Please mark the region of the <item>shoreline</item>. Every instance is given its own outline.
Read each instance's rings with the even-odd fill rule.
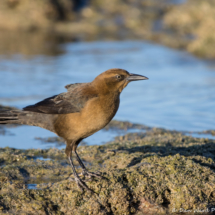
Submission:
[[[0,208],[3,212],[45,214],[47,210],[51,213],[58,214],[71,214],[71,210],[76,214],[106,214],[110,213],[139,214],[146,212],[163,214],[175,212],[185,211],[190,214],[195,213],[194,210],[204,211],[208,210],[212,210],[211,205],[215,205],[215,175],[214,171],[215,167],[215,140],[186,136],[179,132],[175,131],[170,131],[165,129],[153,128],[144,132],[130,133],[116,139],[108,144],[89,146],[79,146],[78,150],[88,169],[95,172],[99,171],[107,180],[94,180],[86,183],[97,194],[91,194],[87,192],[82,193],[75,184],[68,179],[72,173],[71,167],[69,166],[65,156],[64,149],[60,150],[55,148],[45,149],[32,149],[24,150],[9,148],[0,148],[0,156],[1,166],[0,177],[1,201]],[[133,126],[131,123],[115,122],[108,129],[117,129],[116,128],[126,129]],[[75,165],[79,164],[75,160]]]
[[[117,136],[114,141],[108,142],[102,145],[89,145],[79,144],[78,151],[88,169],[95,172],[99,171],[106,179],[102,180],[95,179],[85,183],[96,193],[81,192],[75,183],[71,182],[68,177],[72,177],[72,170],[67,160],[64,149],[51,148],[47,149],[17,149],[8,147],[0,148],[0,196],[1,198],[0,209],[2,213],[20,213],[43,214],[49,213],[58,214],[77,214],[140,214],[144,213],[153,214],[157,213],[161,214],[186,212],[188,214],[194,214],[198,211],[202,214],[207,213],[212,211],[215,204],[215,196],[214,192],[215,188],[215,140],[206,138],[198,138],[185,135],[181,132],[158,128],[153,128],[143,125],[113,120],[104,130],[124,130],[128,132],[121,136]],[[44,141],[51,141],[62,142],[61,138],[40,138]],[[130,133],[128,129],[136,129],[139,131]],[[1,126],[5,131],[9,128]],[[4,109],[4,106],[0,106],[0,109]],[[8,109],[14,109],[10,107],[5,107]],[[76,166],[79,164],[74,160]],[[77,172],[80,173],[80,167]]]

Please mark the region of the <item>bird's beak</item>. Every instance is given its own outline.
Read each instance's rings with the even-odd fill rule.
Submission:
[[[128,77],[126,79],[129,81],[134,81],[143,80],[147,80],[148,78],[144,76],[136,74],[132,74],[130,73]]]

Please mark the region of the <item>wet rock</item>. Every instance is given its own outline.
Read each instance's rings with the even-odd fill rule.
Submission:
[[[213,0],[188,0],[181,4],[174,4],[175,1],[169,0],[147,0],[141,1],[135,0],[123,1],[125,0],[102,1],[96,0],[89,3],[75,11],[73,10],[74,6],[74,1],[70,0],[59,0],[43,1],[39,0],[36,2],[32,0],[8,0],[1,3],[0,12],[0,28],[1,32],[0,37],[1,41],[6,41],[1,44],[0,53],[16,52],[17,51],[23,53],[24,55],[43,54],[53,55],[62,53],[57,44],[65,41],[88,40],[105,40],[144,39],[154,41],[172,47],[179,49],[184,49],[198,56],[206,58],[215,58],[214,44],[215,42],[214,34],[215,6]]]
[[[178,6],[173,9],[166,14],[164,20],[165,25],[170,29],[172,29],[177,35],[181,35],[181,37],[185,37],[189,38],[189,43],[185,46],[186,50],[198,56],[208,58],[215,58],[215,51],[213,48],[215,44],[214,28],[215,24],[215,2],[212,0],[205,1],[203,0],[187,0],[186,3]]]
[[[62,51],[53,45],[52,41],[56,41],[56,45],[59,40],[67,41],[76,40],[92,40],[139,39],[162,40],[163,36],[156,31],[160,28],[159,20],[161,20],[164,14],[171,9],[172,5],[170,0],[148,0],[142,1],[134,0],[130,1],[118,0],[110,1],[106,0],[102,1],[90,1],[90,4],[77,12],[72,11],[73,4],[71,0],[62,0],[42,1],[40,0],[36,2],[32,0],[8,0],[1,3],[0,12],[0,30],[2,31],[0,35],[1,40],[5,40],[1,49],[4,54],[10,51],[18,51],[26,55],[45,53],[46,54],[58,54]]]
[[[68,40],[68,39],[59,35],[48,32],[35,31],[33,32],[17,31],[13,30],[15,31],[0,31],[0,40],[2,41],[0,45],[0,50],[1,58],[10,57],[17,54],[22,56],[19,57],[31,58],[35,56],[36,55],[42,55],[55,56],[63,53],[63,50],[58,46],[66,41],[67,42],[72,41],[72,39]]]
[[[204,130],[206,131],[198,132],[198,134],[209,134],[213,136],[215,136],[215,130]]]
[[[116,140],[111,143],[99,146],[80,146],[78,149],[80,155],[90,171],[99,171],[107,179],[88,181],[85,183],[96,193],[81,192],[75,183],[68,180],[71,175],[71,167],[67,164],[66,157],[63,150],[54,149],[40,150],[22,150],[7,148],[1,148],[0,151],[1,168],[0,173],[0,208],[2,212],[40,214],[144,214],[164,214],[182,209],[194,213],[194,210],[210,210],[215,204],[215,141],[202,138],[194,138],[189,136],[185,136],[179,132],[154,128],[146,132],[145,135],[131,134],[133,140]],[[37,184],[37,189],[27,189],[27,184]],[[45,160],[39,158],[50,158],[50,160]],[[81,169],[77,168],[80,174]]]
[[[108,130],[109,129],[117,129],[124,130],[128,131],[126,130],[131,129],[148,130],[152,128],[149,127],[141,124],[132,123],[127,121],[122,121],[112,120],[104,129]]]
[[[68,0],[61,1],[55,0],[48,1],[48,0],[43,1],[43,0],[34,1],[32,0],[28,1],[24,0],[7,0],[2,2],[1,1],[0,18],[0,28],[4,30],[15,30],[34,31],[38,29],[42,29],[51,28],[54,22],[62,20],[66,20],[67,16],[72,16],[72,1]]]

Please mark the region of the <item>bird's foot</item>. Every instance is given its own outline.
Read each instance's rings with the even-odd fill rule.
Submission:
[[[85,190],[83,189],[85,189],[90,192],[93,193],[93,191],[89,188],[88,187],[78,176],[74,178],[71,178],[70,176],[69,180],[71,181],[75,181],[82,192]]]
[[[91,179],[94,177],[101,178],[99,179],[104,179],[104,177],[102,177],[99,173],[89,172],[85,170],[85,171],[82,172],[82,175],[85,176],[86,176]]]

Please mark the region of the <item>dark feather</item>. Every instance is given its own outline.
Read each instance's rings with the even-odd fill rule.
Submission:
[[[85,85],[85,83],[77,83],[73,84],[69,84],[64,87],[68,90],[73,90],[73,89],[82,85]]]
[[[53,96],[43,100],[43,101],[39,102],[34,105],[27,106],[22,110],[28,111],[41,113],[50,114],[66,114],[71,113],[80,112],[81,110],[85,105],[87,101],[97,96],[96,92],[92,89],[91,85],[86,83],[84,84],[80,84],[76,83],[78,84],[72,84],[65,86],[68,90],[68,92]]]
[[[0,112],[0,124],[1,124],[9,120],[17,120],[18,118],[18,113],[17,111],[9,110],[4,110]]]

